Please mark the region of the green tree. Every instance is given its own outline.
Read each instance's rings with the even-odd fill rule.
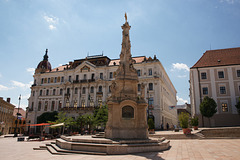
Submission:
[[[183,128],[188,128],[189,120],[189,114],[184,112],[181,112],[179,116],[180,126]]]
[[[238,102],[235,106],[236,107],[239,114],[240,116],[240,96]]]
[[[91,130],[94,123],[94,116],[91,114],[85,114],[84,116],[83,114],[84,124],[88,126],[88,128],[89,134]]]
[[[56,121],[57,117],[56,119],[56,115],[58,115],[58,112],[56,111],[52,112],[46,112],[37,117],[37,123],[47,123],[49,121]]]
[[[200,111],[203,116],[208,118],[209,122],[210,127],[211,126],[210,122],[210,118],[217,112],[217,105],[215,101],[213,100],[215,99],[210,98],[207,96],[205,97],[204,98],[200,105]]]
[[[73,118],[66,115],[66,112],[60,112],[55,116],[56,118],[56,120],[51,123],[53,123],[57,124],[60,123],[64,123],[64,127],[67,127],[68,128],[68,132],[69,131],[73,130],[71,128],[77,124],[75,120]]]
[[[94,123],[98,126],[103,126],[105,129],[106,124],[108,120],[108,109],[107,105],[105,105],[103,106],[97,110],[97,111],[94,117]]]
[[[148,119],[148,124],[149,130],[155,129],[155,125],[153,119],[151,118]]]

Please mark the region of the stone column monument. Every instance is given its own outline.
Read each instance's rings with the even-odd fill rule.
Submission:
[[[147,104],[142,96],[137,96],[137,91],[138,77],[136,69],[133,66],[134,61],[131,55],[131,47],[129,35],[129,31],[131,27],[127,21],[127,16],[125,13],[125,18],[126,22],[122,27],[122,47],[120,55],[120,59],[119,66],[116,72],[116,76],[114,80],[111,85],[111,89],[112,93],[107,102],[109,111],[108,112],[108,121],[106,125],[105,134],[106,138],[113,139],[148,139],[148,129],[146,113]]]

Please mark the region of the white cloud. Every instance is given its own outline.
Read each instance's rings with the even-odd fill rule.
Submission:
[[[27,89],[31,87],[31,83],[32,84],[34,83],[32,81],[26,84],[24,84],[24,83],[12,80],[13,81],[11,81],[14,87],[17,87]]]
[[[48,23],[50,31],[51,30],[57,29],[56,28],[56,26],[59,22],[59,18],[54,16],[50,15],[49,16],[45,14],[43,17],[46,22]]]
[[[240,0],[220,0],[221,3],[226,2],[229,4],[233,4],[238,2],[239,4],[240,2]]]
[[[50,26],[49,24],[49,29],[52,30],[56,29],[56,27],[55,26],[51,24]]]
[[[3,85],[0,85],[0,91],[4,90],[8,90],[11,89]]]
[[[46,15],[42,17],[50,24],[57,24],[59,20],[60,19],[56,17],[51,15],[49,16]]]
[[[188,100],[184,100],[184,99],[177,96],[178,105],[179,104],[184,104],[188,102]]]
[[[35,68],[28,68],[25,70],[33,75],[35,70]]]
[[[183,63],[174,63],[173,62],[171,71],[178,70],[190,71],[189,67],[185,64]]]

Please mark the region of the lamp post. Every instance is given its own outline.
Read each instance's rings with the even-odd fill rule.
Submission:
[[[17,119],[15,121],[16,127],[15,125],[14,133],[14,137],[17,137],[17,133],[16,129],[17,131],[18,118],[19,114],[19,110],[21,98],[21,93],[19,97],[19,102],[17,115]]]

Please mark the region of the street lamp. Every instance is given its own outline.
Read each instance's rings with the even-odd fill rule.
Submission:
[[[19,97],[19,102],[17,116],[17,120],[15,120],[15,124],[16,124],[14,131],[14,137],[17,137],[17,131],[16,133],[18,121],[19,111],[21,98],[21,93]]]

